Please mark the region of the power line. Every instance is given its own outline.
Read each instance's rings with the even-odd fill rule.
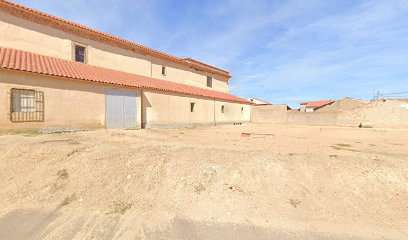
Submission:
[[[393,95],[401,95],[408,94],[408,92],[402,92],[398,93],[385,93],[381,94],[382,96]]]

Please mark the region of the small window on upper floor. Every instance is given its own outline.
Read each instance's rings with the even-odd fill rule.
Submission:
[[[162,66],[162,75],[166,75],[166,66]]]
[[[208,76],[207,77],[207,87],[211,87],[212,89],[212,77]]]
[[[224,113],[225,111],[225,106],[223,104],[221,107],[221,113]]]
[[[191,102],[193,103],[190,103],[190,111],[193,112],[195,111],[195,103]]]
[[[75,44],[74,47],[74,57],[76,62],[78,62],[85,63],[86,61],[86,47],[84,46],[79,45]]]
[[[244,107],[241,107],[241,113],[242,115],[244,111]]]

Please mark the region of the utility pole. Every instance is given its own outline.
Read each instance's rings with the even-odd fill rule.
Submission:
[[[376,93],[376,95],[375,99],[378,100],[379,100],[381,95],[379,89]]]

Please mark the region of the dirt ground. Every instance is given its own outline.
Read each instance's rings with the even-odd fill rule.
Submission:
[[[0,239],[289,239],[408,239],[408,130],[395,130],[322,127],[310,127],[249,124],[240,126],[222,126],[192,129],[152,130],[100,130],[84,132],[53,134],[39,134],[31,132],[0,136]],[[254,135],[242,137],[242,132],[275,135]]]

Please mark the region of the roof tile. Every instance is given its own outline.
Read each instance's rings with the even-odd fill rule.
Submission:
[[[197,61],[193,62],[141,45],[137,43],[114,36],[64,19],[15,3],[5,0],[0,0],[0,11],[9,13],[9,14],[35,22],[43,25],[47,25],[72,34],[82,37],[108,44],[125,49],[134,51],[138,53],[147,54],[165,59],[174,62],[191,67],[196,67],[203,71],[207,71],[221,75],[229,79],[231,77],[228,71]]]
[[[306,108],[316,108],[324,106],[330,104],[334,102],[333,100],[321,100],[317,101],[313,101],[305,102],[301,102],[300,105],[306,105]]]
[[[242,103],[247,104],[252,104],[245,99],[237,97],[227,93],[200,88],[188,85],[171,82],[138,75],[99,67],[81,63],[51,57],[14,49],[0,47],[0,66],[4,69],[15,70],[67,78],[119,85],[130,87],[151,89],[191,95],[215,99]]]

